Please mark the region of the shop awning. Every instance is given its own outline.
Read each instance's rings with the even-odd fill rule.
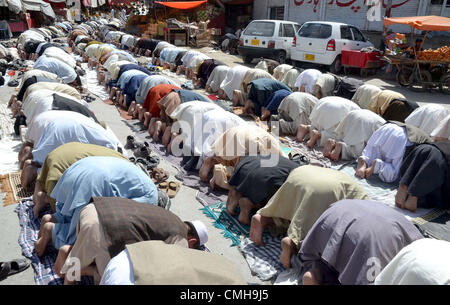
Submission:
[[[179,9],[183,9],[185,10],[194,8],[207,2],[207,0],[203,0],[205,1],[181,1],[169,2],[165,2],[155,1],[154,3],[163,5],[169,7]]]
[[[403,24],[408,25],[416,29],[426,31],[450,31],[450,18],[443,17],[437,16],[413,16],[411,17],[384,18],[384,25],[388,26],[394,24]]]

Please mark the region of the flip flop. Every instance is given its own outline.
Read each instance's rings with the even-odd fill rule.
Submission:
[[[167,180],[169,176],[169,175],[166,171],[160,168],[154,168],[152,171],[152,181],[156,184],[158,184]]]
[[[26,259],[17,259],[7,262],[0,262],[0,280],[2,280],[6,278],[11,275],[21,272],[25,270],[30,266],[30,262]]]
[[[180,183],[174,181],[170,181],[168,184],[168,188],[167,193],[169,197],[170,198],[171,198],[175,197],[180,188]]]
[[[158,186],[158,188],[162,190],[163,191],[167,192],[169,185],[169,183],[167,182],[161,182]]]

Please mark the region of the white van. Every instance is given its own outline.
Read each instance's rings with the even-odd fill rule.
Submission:
[[[291,48],[295,34],[300,28],[299,23],[279,20],[255,20],[248,24],[241,36],[238,48],[238,53],[242,56],[245,63],[250,63],[253,59],[262,57],[276,60],[282,64],[291,57]]]
[[[373,44],[363,35],[359,29],[354,26],[348,24],[333,22],[314,21],[312,22],[305,22],[297,33],[294,39],[291,51],[291,58],[293,61],[313,63],[328,66],[331,73],[338,73],[342,68],[340,59],[342,50],[359,50],[366,47],[373,47]]]

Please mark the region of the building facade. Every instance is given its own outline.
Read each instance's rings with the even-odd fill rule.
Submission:
[[[316,20],[341,22],[354,25],[365,31],[383,31],[383,26],[382,19],[389,4],[389,0],[254,0],[253,19],[280,19],[302,23]],[[450,0],[391,0],[391,17],[402,17],[432,15],[450,17]],[[407,33],[411,31],[409,26],[390,26],[394,31]]]

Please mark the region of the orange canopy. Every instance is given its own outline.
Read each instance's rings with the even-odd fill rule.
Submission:
[[[185,10],[194,8],[198,6],[207,2],[207,0],[202,0],[204,1],[183,1],[169,2],[165,2],[155,1],[155,3],[163,5],[169,7],[179,9],[185,9]]]
[[[435,16],[413,16],[411,17],[384,18],[384,25],[388,26],[394,24],[403,24],[408,25],[414,28],[419,30],[430,31],[450,31],[450,18]]]

